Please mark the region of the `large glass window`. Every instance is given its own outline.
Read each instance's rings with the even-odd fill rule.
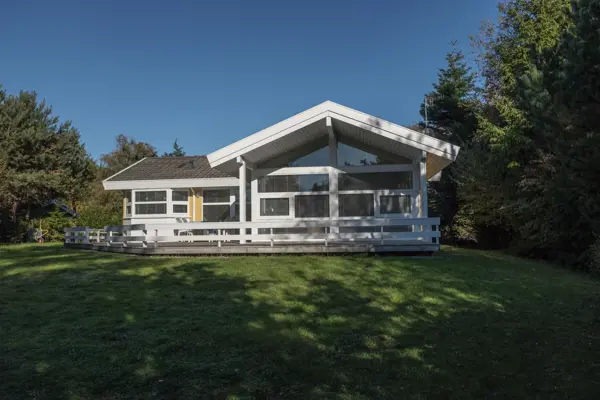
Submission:
[[[321,166],[325,166],[329,165],[329,158],[328,147],[326,146],[311,153],[301,157],[293,161],[289,162],[287,166],[292,167],[298,167]]]
[[[411,213],[412,208],[411,205],[411,195],[391,195],[389,196],[380,196],[380,214],[404,214]]]
[[[166,191],[139,191],[135,193],[135,202],[159,202],[167,200],[167,196]]]
[[[342,143],[338,143],[338,165],[343,166],[360,166],[384,164],[411,164],[410,160],[404,157],[400,156],[389,158],[379,156]]]
[[[359,217],[374,216],[374,194],[339,194],[339,217]]]
[[[289,198],[264,198],[260,200],[260,216],[285,216],[289,215]]]
[[[295,209],[295,218],[302,218],[329,217],[329,195],[298,195],[294,197]]]
[[[139,191],[135,192],[135,213],[141,215],[158,215],[167,213],[167,193],[166,189],[161,191]]]
[[[136,214],[147,215],[166,214],[166,203],[142,203],[140,204],[135,204],[135,210]]]
[[[217,190],[203,190],[203,203],[230,203],[230,189],[219,189]]]
[[[173,203],[172,206],[172,210],[173,214],[188,214],[188,190],[184,190],[178,189],[180,190],[173,190],[171,194],[171,198]]]
[[[329,191],[329,179],[327,174],[316,174],[314,175],[291,175],[269,176],[263,176],[258,179],[258,192],[262,193],[283,192],[306,192]]]
[[[203,207],[203,222],[220,222],[227,221],[231,219],[230,214],[230,205],[220,205],[214,204],[212,205]]]
[[[218,222],[229,221],[233,219],[231,215],[232,211],[235,211],[235,206],[231,204],[231,200],[230,198],[231,194],[230,189],[211,189],[207,190],[203,190],[203,222]]]
[[[379,172],[375,173],[339,174],[338,183],[338,188],[340,191],[349,190],[381,190],[408,189],[412,188],[412,172],[408,171],[401,171],[399,172]]]

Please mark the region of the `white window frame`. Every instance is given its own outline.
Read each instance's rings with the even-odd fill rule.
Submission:
[[[151,189],[136,189],[132,190],[132,202],[131,200],[132,211],[131,218],[148,218],[146,219],[155,218],[168,218],[187,217],[190,215],[189,202],[189,188],[153,188]],[[135,212],[135,205],[138,204],[157,204],[162,203],[166,204],[166,214],[140,214]],[[141,192],[148,192],[151,191],[166,191],[166,201],[159,201],[137,202],[136,199],[136,193]],[[172,191],[188,191],[188,201],[172,201]],[[187,204],[187,213],[173,213],[173,204]]]
[[[167,198],[171,200],[171,204],[169,205],[172,215],[179,216],[177,217],[184,216],[190,216],[190,206],[189,204],[190,190],[181,188],[182,189],[170,189],[169,198]],[[187,199],[184,201],[177,201],[173,200],[173,192],[175,192],[176,191],[182,191],[180,192],[186,191],[187,193]],[[184,213],[176,213],[174,210],[174,205],[186,205],[186,212]]]
[[[262,169],[256,170],[256,176],[254,176],[251,184],[253,205],[252,212],[252,220],[295,220],[304,221],[329,219],[331,217],[321,217],[295,218],[295,196],[300,195],[326,195],[331,196],[331,167],[323,166],[317,167],[286,167],[278,169]],[[283,175],[290,175],[294,176],[305,175],[328,175],[328,181],[329,190],[325,191],[278,192],[258,192],[258,180],[260,177],[273,176],[281,176]],[[278,216],[268,216],[260,214],[260,207],[261,199],[267,198],[287,198],[289,205],[289,211],[288,215]],[[331,216],[331,206],[329,212]]]
[[[132,190],[129,190],[129,197],[128,199],[125,197],[127,201],[125,203],[125,208],[124,212],[125,218],[131,218],[133,214],[134,211],[133,206],[133,197],[134,195]],[[130,210],[130,212],[128,214],[127,209],[128,207]],[[123,192],[127,192],[127,189],[126,191]]]
[[[234,206],[236,201],[236,197],[235,192],[236,188],[228,188],[216,187],[214,188],[203,188],[202,191],[203,200],[202,203],[202,221],[204,221],[205,214],[204,210],[206,206],[218,206],[229,205],[229,212],[230,218],[235,218],[235,208]],[[229,201],[225,202],[214,202],[206,203],[204,200],[204,193],[207,191],[211,191],[213,190],[229,190]]]
[[[350,220],[386,218],[416,218],[419,174],[418,164],[412,164],[387,164],[360,166],[333,167],[329,166],[309,167],[287,167],[276,169],[258,169],[254,171],[252,182],[252,195],[253,203],[252,220],[290,220],[305,221],[329,219]],[[353,174],[368,173],[377,173],[380,172],[412,172],[412,188],[404,189],[352,190],[342,191],[337,190],[339,174],[349,173]],[[296,175],[322,175],[327,173],[329,177],[329,190],[312,192],[258,192],[258,178],[265,176]],[[374,198],[374,216],[367,216],[333,217],[332,207],[339,207],[338,196],[342,194],[372,194]],[[295,195],[330,195],[329,217],[295,218],[295,199]],[[380,196],[386,196],[399,195],[411,195],[411,213],[380,213]],[[289,215],[283,216],[268,216],[260,215],[260,202],[261,198],[289,198]],[[334,215],[338,215],[338,209]]]

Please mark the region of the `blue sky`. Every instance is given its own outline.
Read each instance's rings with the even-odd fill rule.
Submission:
[[[113,149],[115,135],[122,133],[153,144],[160,152],[169,150],[176,137],[189,154],[205,154],[326,100],[330,100],[403,125],[419,121],[418,108],[424,94],[431,89],[452,40],[459,40],[459,46],[469,52],[468,35],[476,33],[481,21],[497,19],[496,0],[352,1],[154,1],[42,1],[21,0],[2,2],[3,33],[0,37],[0,82],[9,93],[34,89],[52,105],[56,115],[72,121],[79,130],[89,152],[96,157]]]

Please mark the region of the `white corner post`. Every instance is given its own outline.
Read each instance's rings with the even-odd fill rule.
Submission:
[[[242,224],[246,222],[246,174],[247,171],[246,162],[243,157],[239,156],[237,158],[237,162],[239,166],[239,220]],[[246,229],[241,227],[240,232],[241,237],[240,244],[245,244],[246,242],[245,237]]]
[[[420,216],[424,218],[428,218],[428,183],[427,178],[426,167],[427,153],[424,151],[421,152],[420,167],[420,173],[421,205],[421,214]]]
[[[333,126],[331,116],[326,116],[326,125],[328,133],[328,156],[329,166],[333,168],[329,171],[329,211],[331,220],[337,220],[339,217],[339,211],[338,178],[337,168],[338,160],[338,139]],[[330,230],[329,233],[339,233],[339,228],[336,226],[330,226]]]
[[[420,185],[421,215],[422,218],[428,218],[428,184],[427,180],[426,167],[427,153],[422,150],[421,154],[419,166],[420,166]],[[430,232],[432,226],[425,224],[421,226],[422,232]],[[431,242],[431,237],[424,234],[423,240]]]

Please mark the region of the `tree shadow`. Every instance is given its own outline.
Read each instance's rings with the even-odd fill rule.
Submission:
[[[71,269],[21,268],[16,255],[9,267],[3,266],[0,316],[1,326],[0,390],[10,398],[223,398],[296,399],[314,398],[369,399],[496,397],[585,397],[599,392],[594,369],[574,375],[570,369],[594,364],[590,350],[600,348],[597,338],[580,319],[580,337],[572,337],[566,347],[563,331],[567,322],[534,307],[561,286],[523,287],[510,280],[489,279],[474,285],[462,268],[447,268],[444,262],[369,257],[290,257],[207,259],[134,257],[119,255],[93,257],[78,251],[88,259]],[[61,253],[41,253],[50,262],[66,263]],[[585,305],[593,313],[598,304]],[[580,315],[568,322],[576,324]]]

